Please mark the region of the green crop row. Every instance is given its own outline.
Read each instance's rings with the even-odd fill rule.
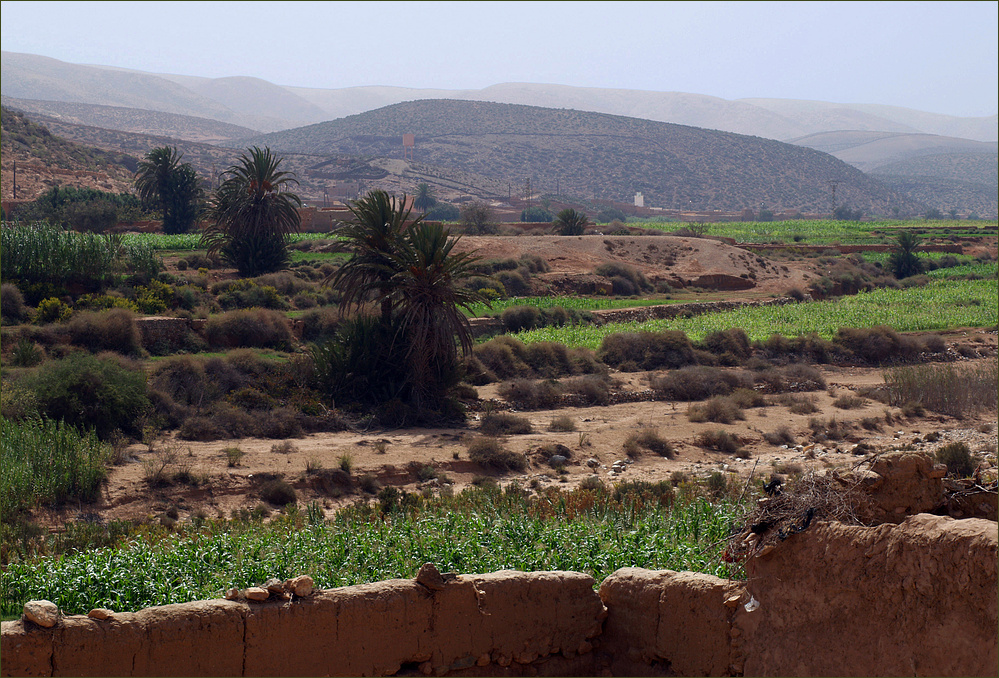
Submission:
[[[548,327],[519,333],[513,336],[525,343],[544,341],[560,343],[572,347],[587,347],[597,350],[606,335],[622,332],[679,330],[685,332],[693,340],[699,340],[709,333],[736,327],[742,328],[752,340],[764,340],[775,334],[792,337],[813,332],[830,339],[840,327],[861,328],[886,325],[900,331],[940,330],[955,327],[984,327],[997,325],[997,282],[994,276],[989,279],[968,281],[936,280],[924,286],[905,289],[881,289],[826,301],[759,307],[746,306],[730,311],[709,313],[689,318],[611,323],[600,326]]]
[[[386,511],[382,505],[355,505],[328,521],[310,507],[308,522],[297,512],[266,524],[231,521],[207,522],[187,536],[169,533],[157,539],[132,539],[119,548],[103,548],[9,564],[0,576],[0,607],[4,615],[17,614],[28,599],[50,599],[67,613],[84,613],[98,606],[126,612],[148,606],[218,597],[228,588],[257,585],[272,577],[287,578],[302,574],[312,575],[318,587],[329,588],[388,579],[413,577],[424,562],[434,562],[442,571],[487,572],[506,568],[525,571],[562,570],[589,572],[599,581],[618,568],[629,566],[705,572],[721,576],[738,575],[720,557],[725,541],[743,510],[727,501],[712,503],[700,498],[676,499],[667,485],[667,497],[639,491],[619,499],[607,491],[546,492],[532,498],[522,491],[472,488],[457,495],[414,500]]]
[[[642,299],[606,297],[602,298],[559,296],[561,297],[536,297],[513,297],[492,301],[490,305],[482,303],[472,305],[469,314],[473,317],[480,317],[491,314],[499,313],[511,307],[528,306],[543,309],[558,307],[569,309],[590,311],[594,310],[617,309],[668,304],[681,302],[677,299]]]

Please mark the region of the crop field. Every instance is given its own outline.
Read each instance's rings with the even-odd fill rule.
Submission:
[[[997,282],[995,276],[996,265],[991,263],[992,279],[963,281],[935,280],[925,286],[906,289],[880,289],[834,300],[763,307],[748,307],[685,318],[624,323],[610,323],[601,326],[549,327],[519,333],[513,336],[525,343],[544,341],[561,343],[567,346],[598,349],[604,336],[621,332],[678,330],[685,332],[694,341],[710,333],[740,326],[752,340],[764,340],[776,333],[791,337],[814,332],[825,338],[831,338],[840,327],[869,327],[887,325],[900,332],[934,330],[965,326],[988,327],[997,324]]]
[[[513,297],[492,301],[490,305],[479,303],[472,305],[467,313],[472,317],[480,317],[500,313],[508,308],[522,306],[530,306],[541,309],[558,307],[569,309],[587,311],[631,308],[676,303],[681,303],[680,299],[634,298],[621,298],[605,297],[601,298],[568,296],[556,297]]]
[[[293,511],[266,524],[256,521],[209,521],[187,528],[184,533],[151,532],[114,547],[83,550],[63,555],[11,562],[0,576],[0,610],[5,616],[18,613],[25,599],[50,599],[67,613],[83,614],[97,606],[126,612],[148,606],[219,597],[229,587],[245,588],[272,577],[287,578],[308,572],[320,587],[329,588],[393,578],[412,578],[423,563],[434,562],[442,571],[487,572],[501,569],[582,571],[592,574],[598,582],[620,567],[635,566],[704,572],[724,577],[736,574],[720,557],[727,535],[744,511],[733,502],[690,498],[663,502],[653,487],[633,487],[632,493],[613,494],[604,490],[550,491],[534,499],[515,489],[473,488],[456,495],[423,500],[413,494],[393,504],[359,504],[339,512],[333,520],[324,520],[313,510]]]
[[[781,242],[789,244],[797,243],[805,245],[834,244],[852,245],[857,244],[891,244],[899,229],[913,229],[913,222],[897,221],[861,222],[830,220],[791,220],[768,222],[735,222],[713,223],[708,226],[707,235],[733,238],[740,243],[760,243]],[[932,226],[932,233],[942,236],[996,235],[997,221],[980,221],[970,228],[967,221],[934,221],[918,223],[924,228]],[[671,232],[684,225],[676,222],[644,221],[637,225]]]

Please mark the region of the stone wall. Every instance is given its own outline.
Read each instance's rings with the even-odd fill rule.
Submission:
[[[278,675],[547,675],[551,676],[670,675],[995,675],[997,656],[997,530],[994,522],[977,519],[961,520],[920,514],[901,523],[868,528],[821,522],[747,563],[747,581],[730,581],[702,574],[623,568],[607,578],[597,592],[590,576],[571,572],[522,573],[509,571],[426,580],[395,580],[331,590],[289,600],[258,603],[222,600],[156,607],[101,619],[80,616],[64,617],[48,630],[26,620],[2,623],[2,675],[176,675],[199,676]]]

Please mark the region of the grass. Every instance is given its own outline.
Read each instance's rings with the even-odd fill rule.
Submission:
[[[900,332],[939,330],[957,327],[986,327],[997,325],[999,292],[996,278],[980,280],[935,280],[924,286],[905,289],[881,289],[828,301],[761,307],[744,307],[728,311],[704,314],[690,318],[610,323],[599,326],[550,327],[522,332],[512,336],[526,344],[545,341],[560,343],[570,347],[587,347],[597,351],[606,335],[625,332],[678,330],[684,332],[693,340],[700,340],[710,333],[741,326],[751,340],[762,341],[775,334],[791,337],[814,332],[825,338],[832,338],[840,327],[865,328],[884,324]]]
[[[297,510],[270,522],[216,521],[177,524],[175,532],[148,527],[115,546],[9,563],[0,576],[0,613],[17,614],[27,599],[49,599],[68,614],[80,614],[98,606],[129,612],[143,607],[219,597],[226,588],[254,586],[271,577],[285,578],[308,573],[322,589],[395,578],[412,578],[423,563],[433,562],[443,571],[488,572],[506,568],[524,571],[565,570],[588,572],[600,581],[618,568],[630,566],[703,572],[725,577],[741,575],[720,559],[725,540],[743,510],[727,501],[710,503],[702,498],[680,499],[622,487],[617,499],[603,490],[564,492],[552,489],[532,498],[522,491],[502,491],[484,484],[451,497],[422,498],[404,494],[391,512],[383,512],[377,504],[356,506],[340,511],[331,521],[308,520]]]
[[[96,499],[106,474],[112,447],[99,441],[94,433],[82,434],[70,425],[48,420],[31,420],[16,422],[0,418],[0,511],[0,520],[8,521],[21,512],[41,504],[60,504],[71,500],[92,501]]]

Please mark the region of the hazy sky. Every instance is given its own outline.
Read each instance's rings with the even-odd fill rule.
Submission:
[[[762,97],[887,104],[955,115],[979,116],[997,113],[999,2],[169,2],[4,2],[0,24],[3,50],[48,56],[68,62],[118,66],[153,72],[216,77],[238,75],[256,76],[278,84],[323,88],[369,85],[472,89],[508,81],[698,93],[727,98]]]

